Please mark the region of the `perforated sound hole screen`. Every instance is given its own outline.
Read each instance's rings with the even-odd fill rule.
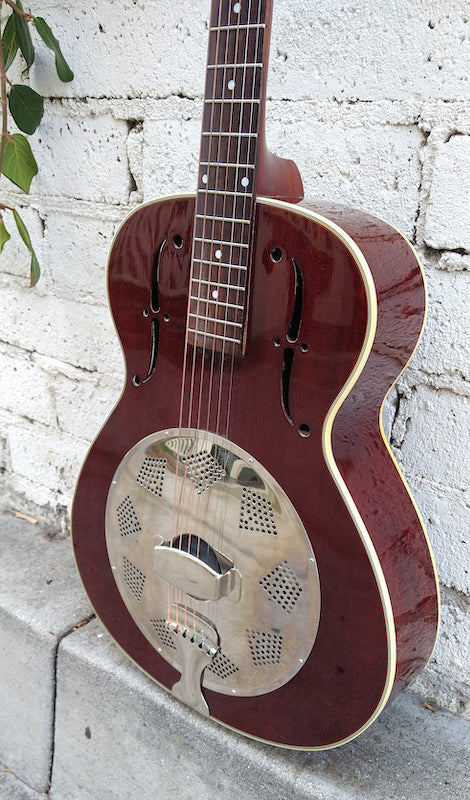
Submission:
[[[123,559],[123,568],[124,580],[135,597],[140,601],[142,594],[146,578],[142,571],[134,564],[132,563],[124,556]]]
[[[184,462],[187,468],[189,478],[193,482],[198,493],[204,492],[225,476],[226,472],[222,465],[212,456],[210,452],[202,452],[185,458]]]
[[[168,624],[166,619],[150,619],[150,622],[159,638],[160,638],[163,645],[172,649],[176,649],[174,642],[174,638],[170,632],[168,628]]]
[[[118,524],[121,536],[126,536],[139,534],[141,531],[141,526],[134,507],[130,497],[127,494],[117,508],[116,512],[117,514]]]
[[[159,497],[162,496],[163,481],[165,476],[165,471],[167,462],[166,459],[149,457],[147,456],[144,460],[136,479],[137,483],[151,493]]]
[[[239,525],[240,529],[251,533],[276,535],[277,533],[272,505],[270,501],[266,498],[248,488],[243,488],[240,511]]]
[[[272,665],[281,663],[283,636],[279,633],[264,631],[260,631],[248,630],[247,633],[251,655],[255,665],[259,666],[266,665]]]
[[[295,574],[286,561],[276,567],[268,574],[260,580],[260,586],[266,591],[270,598],[280,605],[286,612],[290,613],[293,609],[299,598],[302,591],[302,587],[298,581]]]
[[[221,679],[224,680],[238,672],[239,668],[228,658],[221,652],[219,651],[208,667],[208,670]]]

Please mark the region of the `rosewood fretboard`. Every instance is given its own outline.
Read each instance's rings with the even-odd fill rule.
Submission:
[[[243,344],[247,292],[249,283],[250,254],[253,207],[255,197],[259,134],[264,118],[265,92],[272,0],[213,0],[211,12],[196,209],[187,329],[189,340],[193,343],[225,352],[237,351]]]

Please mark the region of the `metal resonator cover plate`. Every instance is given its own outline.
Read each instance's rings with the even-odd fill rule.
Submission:
[[[262,694],[282,686],[296,674],[311,652],[317,634],[320,611],[320,585],[314,555],[302,522],[285,493],[264,467],[243,450],[223,437],[201,431],[175,429],[155,433],[138,442],[125,456],[115,474],[109,490],[106,512],[106,541],[113,574],[123,600],[137,626],[161,655],[187,679],[191,679],[216,692],[246,696]],[[176,638],[179,631],[208,654],[203,667],[185,656]],[[183,675],[193,670],[201,675]]]

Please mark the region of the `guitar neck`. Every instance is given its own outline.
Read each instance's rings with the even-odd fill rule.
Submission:
[[[191,343],[231,352],[242,347],[249,272],[253,208],[255,199],[260,138],[264,130],[264,110],[272,9],[272,0],[212,0],[199,168],[188,320],[188,332]]]

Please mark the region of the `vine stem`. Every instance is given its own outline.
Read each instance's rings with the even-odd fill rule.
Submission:
[[[2,120],[0,147],[0,175],[3,175],[3,166],[4,154],[8,136],[7,85],[7,78],[3,53],[3,46],[0,41],[0,96]],[[0,0],[0,17],[2,12],[4,0]]]
[[[13,1],[14,0],[5,0],[6,3],[18,14],[24,19],[29,22],[33,20],[34,18],[32,15],[20,9]],[[3,2],[3,0],[1,4],[0,2],[0,9]]]

